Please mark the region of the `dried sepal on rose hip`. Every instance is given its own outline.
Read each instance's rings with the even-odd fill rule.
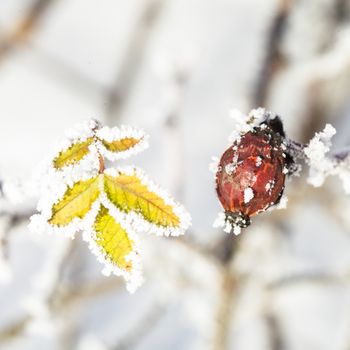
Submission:
[[[288,144],[281,119],[262,109],[252,111],[247,117],[236,114],[232,115],[236,123],[236,127],[230,138],[230,147],[223,153],[216,167],[216,190],[218,198],[224,210],[215,222],[215,226],[223,226],[226,232],[240,233],[241,229],[250,225],[251,217],[279,203],[283,194],[286,176],[295,171],[295,164],[292,156],[288,150]]]

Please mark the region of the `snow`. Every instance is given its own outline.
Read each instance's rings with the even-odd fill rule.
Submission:
[[[130,89],[121,111],[105,116],[111,86],[120,83],[119,75],[129,52],[146,1],[96,0],[54,1],[27,43],[20,45],[2,60],[0,86],[0,138],[3,151],[0,160],[1,179],[25,178],[69,125],[91,117],[101,118],[111,126],[124,123],[144,128],[152,137],[152,148],[136,161],[150,176],[166,188],[174,188],[193,216],[194,226],[190,236],[182,240],[157,239],[147,235],[143,237],[149,244],[142,251],[152,257],[143,261],[147,283],[133,296],[115,287],[88,299],[73,294],[79,304],[61,306],[65,326],[58,335],[25,336],[3,345],[8,350],[54,348],[61,343],[84,348],[118,348],[120,340],[136,338],[138,350],[159,349],[208,349],[219,324],[216,310],[221,302],[222,268],[205,253],[224,238],[224,232],[210,228],[214,215],[221,209],[215,194],[213,175],[206,170],[211,154],[219,155],[226,145],[226,133],[234,127],[226,112],[233,106],[248,112],[257,80],[266,56],[267,38],[281,4],[277,1],[231,0],[169,0],[162,8],[145,46]],[[346,348],[349,341],[349,289],[347,280],[349,263],[349,198],[345,196],[337,178],[315,191],[303,187],[306,179],[303,174],[287,184],[291,205],[287,211],[258,216],[240,240],[231,269],[237,280],[228,335],[228,348],[270,350],[274,336],[288,349],[311,349],[325,350]],[[282,55],[288,63],[273,74],[265,105],[282,116],[288,136],[301,141],[310,125],[319,125],[326,120],[335,126],[344,147],[349,138],[348,21],[337,22],[334,13],[336,0],[300,1],[293,4],[280,46]],[[49,261],[49,257],[57,248],[57,236],[33,235],[22,225],[10,231],[10,261],[14,282],[1,288],[2,309],[0,322],[3,330],[25,315],[18,306],[31,289],[32,275]],[[85,284],[103,288],[106,279],[100,276],[100,267],[84,243],[77,240],[74,259],[67,261],[63,288]],[[1,32],[5,36],[20,21],[33,0],[0,1]],[[179,97],[171,77],[173,71],[166,77],[158,72],[164,67],[174,67],[189,55],[196,59],[186,74],[185,93]],[[168,152],[169,145],[163,122],[169,114],[175,114],[179,122],[175,130],[178,143],[176,150],[183,163],[178,163]],[[159,300],[166,301],[164,314],[140,340],[137,331],[145,318]],[[170,186],[168,174],[178,174],[174,187]],[[206,250],[203,254],[196,252],[197,243]],[[309,113],[313,106],[322,113]],[[272,287],[282,280],[282,288]],[[45,332],[44,323],[36,325]],[[159,56],[164,63],[159,69]],[[14,210],[25,208],[21,203]],[[347,179],[344,162],[343,177]]]
[[[223,228],[223,231],[226,233],[234,233],[235,235],[239,235],[241,232],[241,228],[239,225],[235,224],[226,218],[226,214],[222,212],[219,212],[216,218],[213,223],[213,227],[216,228]]]
[[[230,115],[231,119],[233,119],[234,124],[234,128],[229,137],[229,143],[231,144],[238,143],[242,135],[248,132],[253,130],[254,127],[260,125],[260,123],[264,121],[266,117],[266,115],[270,115],[271,113],[267,111],[263,108],[257,108],[259,109],[254,109],[250,111],[248,115],[246,115],[238,110],[237,109],[231,110]]]
[[[309,174],[308,182],[316,187],[320,187],[324,182],[326,177],[332,172],[334,168],[334,164],[333,160],[326,156],[330,150],[331,144],[331,138],[336,132],[332,126],[328,124],[323,132],[317,133],[310,141],[308,145],[304,150],[306,156],[310,167]]]
[[[274,180],[270,180],[265,186],[265,189],[266,191],[271,193],[272,189],[274,188],[275,182]]]
[[[308,163],[310,167],[308,181],[312,185],[316,187],[322,186],[326,178],[331,175],[338,175],[343,184],[344,190],[346,193],[350,193],[350,156],[348,155],[339,160],[333,157],[330,151],[332,144],[331,139],[336,133],[335,128],[329,124],[327,124],[322,132],[316,133],[314,137],[310,141],[304,151]]]
[[[254,197],[254,193],[252,188],[250,187],[249,187],[244,190],[244,203],[246,204],[250,202]]]
[[[287,208],[288,198],[285,194],[281,197],[281,198],[279,203],[277,204],[276,209],[285,209]]]
[[[218,172],[220,168],[219,165],[220,159],[218,157],[214,156],[212,156],[211,161],[209,164],[209,171],[213,173],[214,175],[215,176],[217,172]]]
[[[122,125],[119,127],[115,127],[111,128],[107,127],[103,127],[96,131],[96,136],[101,139],[111,142],[123,139],[124,138],[134,138],[141,141],[134,146],[129,149],[122,152],[112,152],[110,151],[100,143],[98,148],[101,153],[108,159],[114,162],[120,159],[125,159],[131,156],[141,152],[149,147],[148,140],[149,136],[142,130],[133,128],[129,126]]]
[[[142,184],[146,186],[148,190],[156,194],[163,199],[165,203],[173,208],[174,213],[180,220],[178,227],[166,227],[154,224],[147,221],[139,214],[133,211],[128,214],[128,220],[137,232],[146,232],[160,236],[176,236],[183,235],[187,229],[191,226],[191,217],[182,205],[174,200],[169,194],[169,193],[150,180],[143,170],[139,168],[131,166],[126,167],[116,168],[110,168],[105,170],[105,174],[111,176],[116,176],[120,173],[135,176],[140,179]]]
[[[229,175],[230,175],[235,171],[236,167],[236,165],[232,163],[230,163],[226,165],[225,168],[225,172]]]
[[[141,151],[148,146],[148,137],[143,131],[126,126],[110,128],[102,127],[100,123],[94,120],[90,120],[76,126],[66,133],[66,139],[61,142],[59,147],[52,156],[68,148],[75,142],[81,142],[91,137],[97,138],[89,147],[89,154],[76,164],[66,166],[62,169],[57,170],[54,166],[52,160],[43,163],[38,171],[37,177],[40,182],[40,189],[41,197],[37,207],[39,214],[32,215],[29,229],[33,232],[43,233],[44,232],[53,233],[73,238],[76,233],[82,231],[84,239],[88,244],[91,251],[104,266],[102,273],[108,277],[111,273],[125,278],[128,290],[132,293],[144,282],[141,269],[141,251],[138,237],[136,232],[147,232],[158,235],[173,236],[183,235],[191,224],[191,218],[183,206],[178,203],[164,190],[151,181],[141,169],[132,166],[121,168],[109,168],[104,170],[104,174],[114,177],[121,173],[137,177],[149,190],[162,198],[166,204],[172,207],[174,213],[179,219],[179,225],[175,227],[158,225],[148,222],[140,214],[133,211],[126,213],[121,211],[111,203],[104,190],[103,174],[99,174],[99,158],[101,154],[112,160],[124,158]],[[122,269],[115,265],[97,243],[97,233],[93,230],[94,222],[100,208],[101,204],[109,210],[109,212],[128,234],[133,244],[133,251],[126,257],[126,261],[131,261],[133,267],[131,272]],[[96,178],[99,183],[100,195],[83,218],[76,217],[67,225],[54,225],[49,223],[54,205],[62,199],[68,188],[72,188],[77,181]],[[120,152],[108,152],[100,141],[100,139],[110,142],[130,137],[142,140],[135,146],[128,150]]]

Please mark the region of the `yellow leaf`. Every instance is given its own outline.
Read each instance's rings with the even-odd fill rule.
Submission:
[[[129,272],[131,271],[132,267],[131,261],[126,261],[126,257],[134,250],[134,242],[130,240],[126,231],[109,213],[108,209],[101,205],[100,209],[95,221],[94,226],[96,233],[96,242],[97,244],[111,262],[120,268]]]
[[[164,227],[178,227],[180,223],[180,219],[174,212],[173,207],[165,203],[164,199],[157,194],[149,190],[147,186],[143,184],[139,178],[135,175],[129,175],[120,173],[116,176],[105,175],[104,186],[105,191],[110,201],[114,204],[121,210],[125,212],[135,211],[143,216],[148,222]]]
[[[93,142],[93,138],[88,138],[88,139],[82,142],[75,143],[65,150],[60,152],[58,156],[54,159],[53,163],[55,168],[59,169],[67,165],[68,165],[76,163],[81,160],[84,156],[88,154],[89,150],[89,145]]]
[[[95,177],[86,181],[80,181],[75,183],[72,187],[67,189],[64,195],[62,200],[55,204],[52,209],[52,216],[49,220],[49,223],[60,226],[64,226],[70,223],[75,217],[83,218],[87,212],[91,209],[93,203],[99,195],[99,178]]]
[[[102,140],[103,145],[107,148],[106,149],[112,152],[122,152],[130,149],[140,143],[143,139],[144,138],[142,138],[125,137],[111,142],[105,141],[107,140]]]

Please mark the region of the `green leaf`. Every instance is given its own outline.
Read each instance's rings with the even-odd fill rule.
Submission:
[[[95,177],[86,181],[80,181],[75,183],[72,187],[67,189],[64,195],[62,200],[55,204],[52,209],[52,216],[49,220],[49,223],[55,225],[60,226],[64,226],[69,224],[75,217],[83,218],[87,212],[91,209],[93,203],[98,197],[100,192],[99,187],[99,177]]]
[[[127,261],[126,258],[134,249],[134,242],[130,239],[126,230],[109,214],[109,210],[101,204],[100,209],[95,221],[94,226],[96,233],[96,243],[111,262],[121,269],[131,272],[132,265],[131,261]]]

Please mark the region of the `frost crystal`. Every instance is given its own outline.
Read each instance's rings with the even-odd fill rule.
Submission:
[[[326,177],[332,173],[335,166],[334,161],[326,156],[329,151],[332,144],[330,139],[335,135],[336,131],[330,124],[327,124],[323,132],[317,133],[316,134],[313,139],[311,139],[308,145],[304,150],[306,156],[310,167],[309,183],[316,187],[321,186],[324,182]]]
[[[285,209],[287,208],[288,198],[286,195],[283,195],[276,207],[276,209]]]
[[[209,171],[213,173],[215,176],[216,174],[219,170],[219,165],[220,159],[217,157],[213,156],[211,159],[211,161],[209,165]]]
[[[255,198],[254,197],[254,193],[252,189],[252,188],[249,187],[244,190],[244,203],[249,203],[251,199]]]
[[[135,146],[124,151],[116,152],[112,152],[105,147],[99,142],[99,151],[107,158],[112,161],[115,161],[121,159],[125,159],[131,156],[141,152],[149,147],[148,140],[148,135],[145,134],[143,130],[137,130],[128,126],[122,125],[120,128],[116,127],[112,128],[106,127],[100,129],[95,133],[98,137],[110,143],[111,143],[117,140],[126,139],[136,139],[141,141],[135,145]]]
[[[329,124],[328,123],[322,132],[316,134],[310,141],[308,146],[303,150],[310,168],[308,182],[314,186],[317,187],[321,186],[324,182],[327,176],[332,175],[338,175],[341,180],[342,180],[345,192],[350,194],[350,158],[348,154],[345,154],[344,157],[336,158],[328,154],[332,145],[331,139],[336,133],[336,129]]]
[[[112,128],[102,127],[99,122],[92,120],[74,128],[56,150],[50,159],[40,169],[37,175],[41,196],[37,207],[39,214],[33,215],[29,226],[32,231],[55,233],[73,238],[76,232],[83,232],[83,238],[88,244],[90,249],[104,265],[102,273],[107,276],[113,274],[124,277],[129,291],[133,292],[142,284],[141,251],[137,232],[150,232],[157,235],[174,236],[182,235],[191,223],[190,215],[162,189],[148,179],[146,175],[139,169],[132,167],[105,169],[105,158],[114,161],[128,157],[145,149],[148,145],[148,136],[142,131],[125,126]],[[110,246],[112,238],[114,245]],[[108,191],[106,185],[109,180]]]
[[[239,235],[241,232],[241,228],[239,225],[235,224],[231,221],[227,219],[226,214],[222,212],[220,212],[217,217],[214,221],[213,226],[215,228],[223,228],[224,232],[228,233],[232,233],[232,231],[235,235]]]
[[[231,144],[239,141],[242,135],[248,132],[253,130],[254,127],[258,126],[265,121],[267,116],[273,119],[272,113],[268,111],[263,108],[258,108],[250,111],[247,117],[243,113],[236,109],[230,111],[230,116],[233,120],[235,124],[234,129],[229,138],[229,143]]]

